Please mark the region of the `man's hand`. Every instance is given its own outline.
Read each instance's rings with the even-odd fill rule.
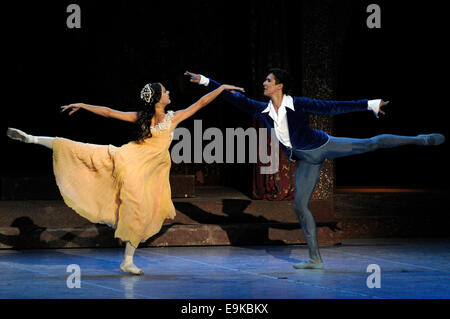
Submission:
[[[388,104],[390,102],[388,101],[384,101],[382,99],[379,105],[379,113],[383,115],[385,115],[385,113],[382,109],[382,107]]]
[[[195,74],[188,71],[187,71],[183,74],[191,77],[190,82],[199,84],[201,78],[199,74]]]

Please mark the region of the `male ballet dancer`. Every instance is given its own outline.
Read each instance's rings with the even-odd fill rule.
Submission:
[[[362,139],[333,137],[320,130],[310,128],[308,114],[325,114],[329,115],[368,110],[373,111],[376,117],[380,114],[385,114],[381,108],[389,103],[382,100],[334,101],[315,100],[304,97],[295,97],[285,94],[290,89],[289,74],[284,70],[275,68],[270,69],[264,83],[264,95],[270,98],[270,102],[261,102],[250,99],[238,92],[224,92],[220,95],[231,104],[253,116],[269,129],[274,129],[281,148],[288,156],[291,161],[299,161],[295,173],[294,211],[297,215],[309,249],[309,259],[293,266],[297,269],[323,269],[323,263],[318,246],[316,224],[309,207],[309,202],[314,189],[318,181],[323,162],[327,158],[334,158],[369,152],[381,148],[391,148],[409,144],[422,145],[440,145],[446,140],[442,134],[435,134],[412,136],[403,136],[383,134],[370,138]],[[191,77],[191,82],[206,86],[209,90],[213,90],[220,86],[218,82],[199,74],[187,72],[184,74]]]

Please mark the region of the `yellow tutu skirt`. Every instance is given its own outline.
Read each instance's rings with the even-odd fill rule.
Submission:
[[[165,219],[175,217],[175,209],[172,202],[169,178],[171,163],[170,155],[168,150],[171,140],[170,129],[158,131],[152,131],[153,136],[142,143],[131,142],[122,146],[88,144],[57,137],[53,144],[53,167],[57,185],[66,204],[83,217],[94,223],[103,223],[115,228],[115,237],[124,241],[128,241],[135,247],[149,238],[159,232]]]

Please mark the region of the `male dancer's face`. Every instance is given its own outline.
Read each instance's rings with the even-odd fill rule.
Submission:
[[[282,91],[283,84],[282,86],[281,82],[280,84],[276,84],[276,79],[272,72],[266,78],[263,84],[264,88],[264,95],[268,97],[272,97],[275,94]]]

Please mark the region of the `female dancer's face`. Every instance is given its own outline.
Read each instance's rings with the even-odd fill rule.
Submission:
[[[171,103],[170,96],[169,97],[170,92],[167,90],[165,88],[162,84],[161,87],[162,89],[161,98],[159,102],[165,106]]]

